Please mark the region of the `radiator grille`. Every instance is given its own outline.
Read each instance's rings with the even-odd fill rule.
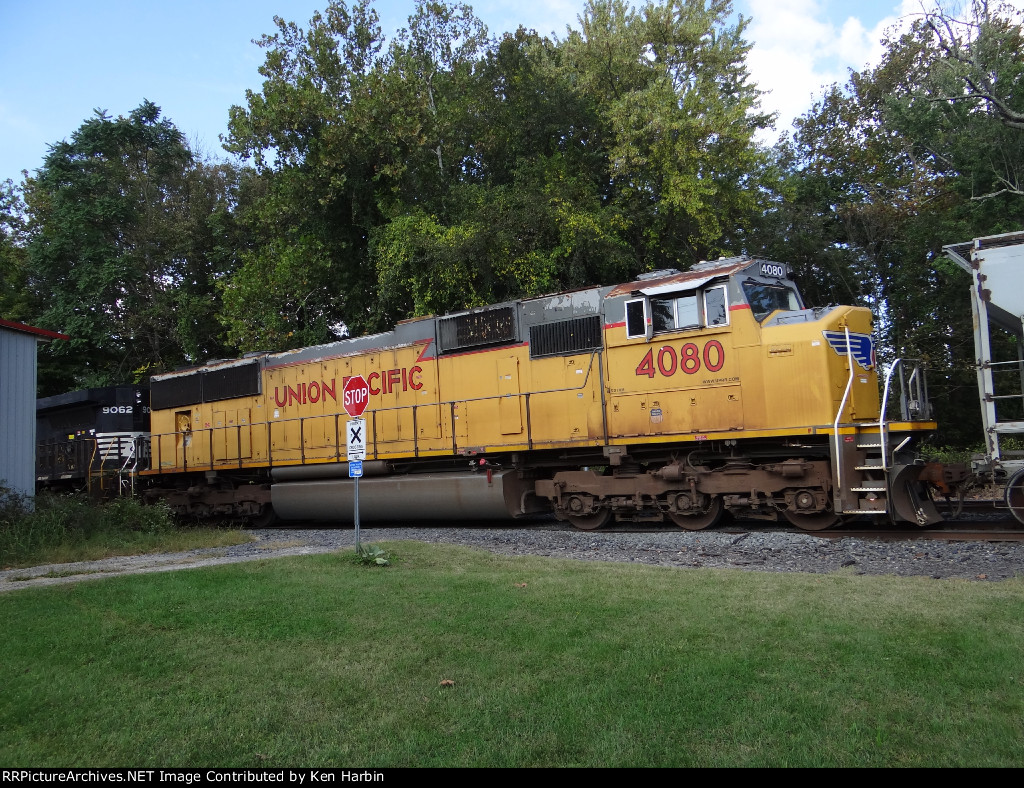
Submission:
[[[503,306],[476,312],[441,318],[438,320],[439,346],[441,352],[451,352],[462,349],[482,346],[515,343],[518,339],[516,328],[515,311],[513,306]]]
[[[530,353],[532,358],[557,355],[569,355],[589,350],[600,349],[602,345],[602,326],[600,316],[588,316],[565,321],[531,326],[530,331]]]
[[[202,374],[198,371],[194,373],[160,380],[152,380],[150,389],[151,393],[151,405],[154,410],[164,409],[202,403]]]
[[[260,365],[256,362],[207,371],[199,370],[190,374],[151,381],[151,403],[154,410],[173,408],[240,397],[255,395],[260,393]]]

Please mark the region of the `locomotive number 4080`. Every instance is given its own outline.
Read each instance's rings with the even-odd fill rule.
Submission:
[[[702,368],[710,372],[717,372],[723,367],[725,359],[724,349],[719,341],[711,340],[705,344],[702,351],[695,343],[686,343],[677,349],[672,346],[662,346],[659,350],[650,349],[636,368],[635,375],[653,378],[658,374],[668,377],[674,375],[677,371],[687,374],[697,374]]]

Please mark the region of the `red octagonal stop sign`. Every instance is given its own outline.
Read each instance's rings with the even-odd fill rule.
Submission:
[[[353,418],[361,416],[367,406],[369,397],[369,385],[361,375],[356,375],[346,381],[343,391],[343,404],[346,411]]]

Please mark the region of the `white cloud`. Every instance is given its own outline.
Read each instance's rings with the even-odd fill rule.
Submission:
[[[748,5],[753,18],[746,35],[753,45],[748,58],[748,65],[753,79],[766,94],[762,98],[762,108],[778,114],[777,129],[783,130],[788,128],[792,119],[806,110],[823,85],[840,80],[844,74],[834,66],[829,51],[838,39],[836,31],[825,19],[821,5],[814,0],[749,0]]]
[[[767,93],[762,99],[762,109],[778,113],[777,132],[788,131],[793,119],[806,112],[827,85],[847,82],[850,69],[857,71],[879,64],[884,51],[881,41],[887,31],[907,26],[926,9],[934,6],[929,0],[896,0],[887,8],[884,0],[863,0],[859,11],[841,20],[829,21],[829,0],[746,0],[746,12],[752,19],[745,36],[753,45],[747,62],[753,79]],[[1008,0],[1008,4],[1019,10],[1024,8],[1024,0]]]

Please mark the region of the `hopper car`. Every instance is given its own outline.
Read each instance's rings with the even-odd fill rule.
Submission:
[[[946,255],[970,275],[976,373],[985,443],[983,450],[972,462],[972,472],[1002,484],[1005,505],[1018,521],[1024,524],[1024,367],[1024,294],[1020,286],[1024,265],[1024,232],[1010,232],[943,247]]]
[[[807,308],[785,263],[737,256],[700,264],[687,271],[660,270],[619,285],[595,287],[399,322],[392,331],[284,352],[257,353],[154,376],[150,382],[152,432],[149,467],[139,473],[147,495],[186,515],[238,515],[256,520],[352,520],[355,490],[346,459],[345,383],[358,375],[368,383],[365,474],[358,487],[360,519],[509,519],[547,511],[583,530],[613,522],[671,522],[688,530],[713,526],[726,511],[746,519],[785,520],[807,530],[824,529],[858,514],[924,525],[941,519],[930,499],[926,469],[918,458],[918,445],[935,429],[922,368],[915,362],[897,359],[880,382],[869,309],[851,306]]]

